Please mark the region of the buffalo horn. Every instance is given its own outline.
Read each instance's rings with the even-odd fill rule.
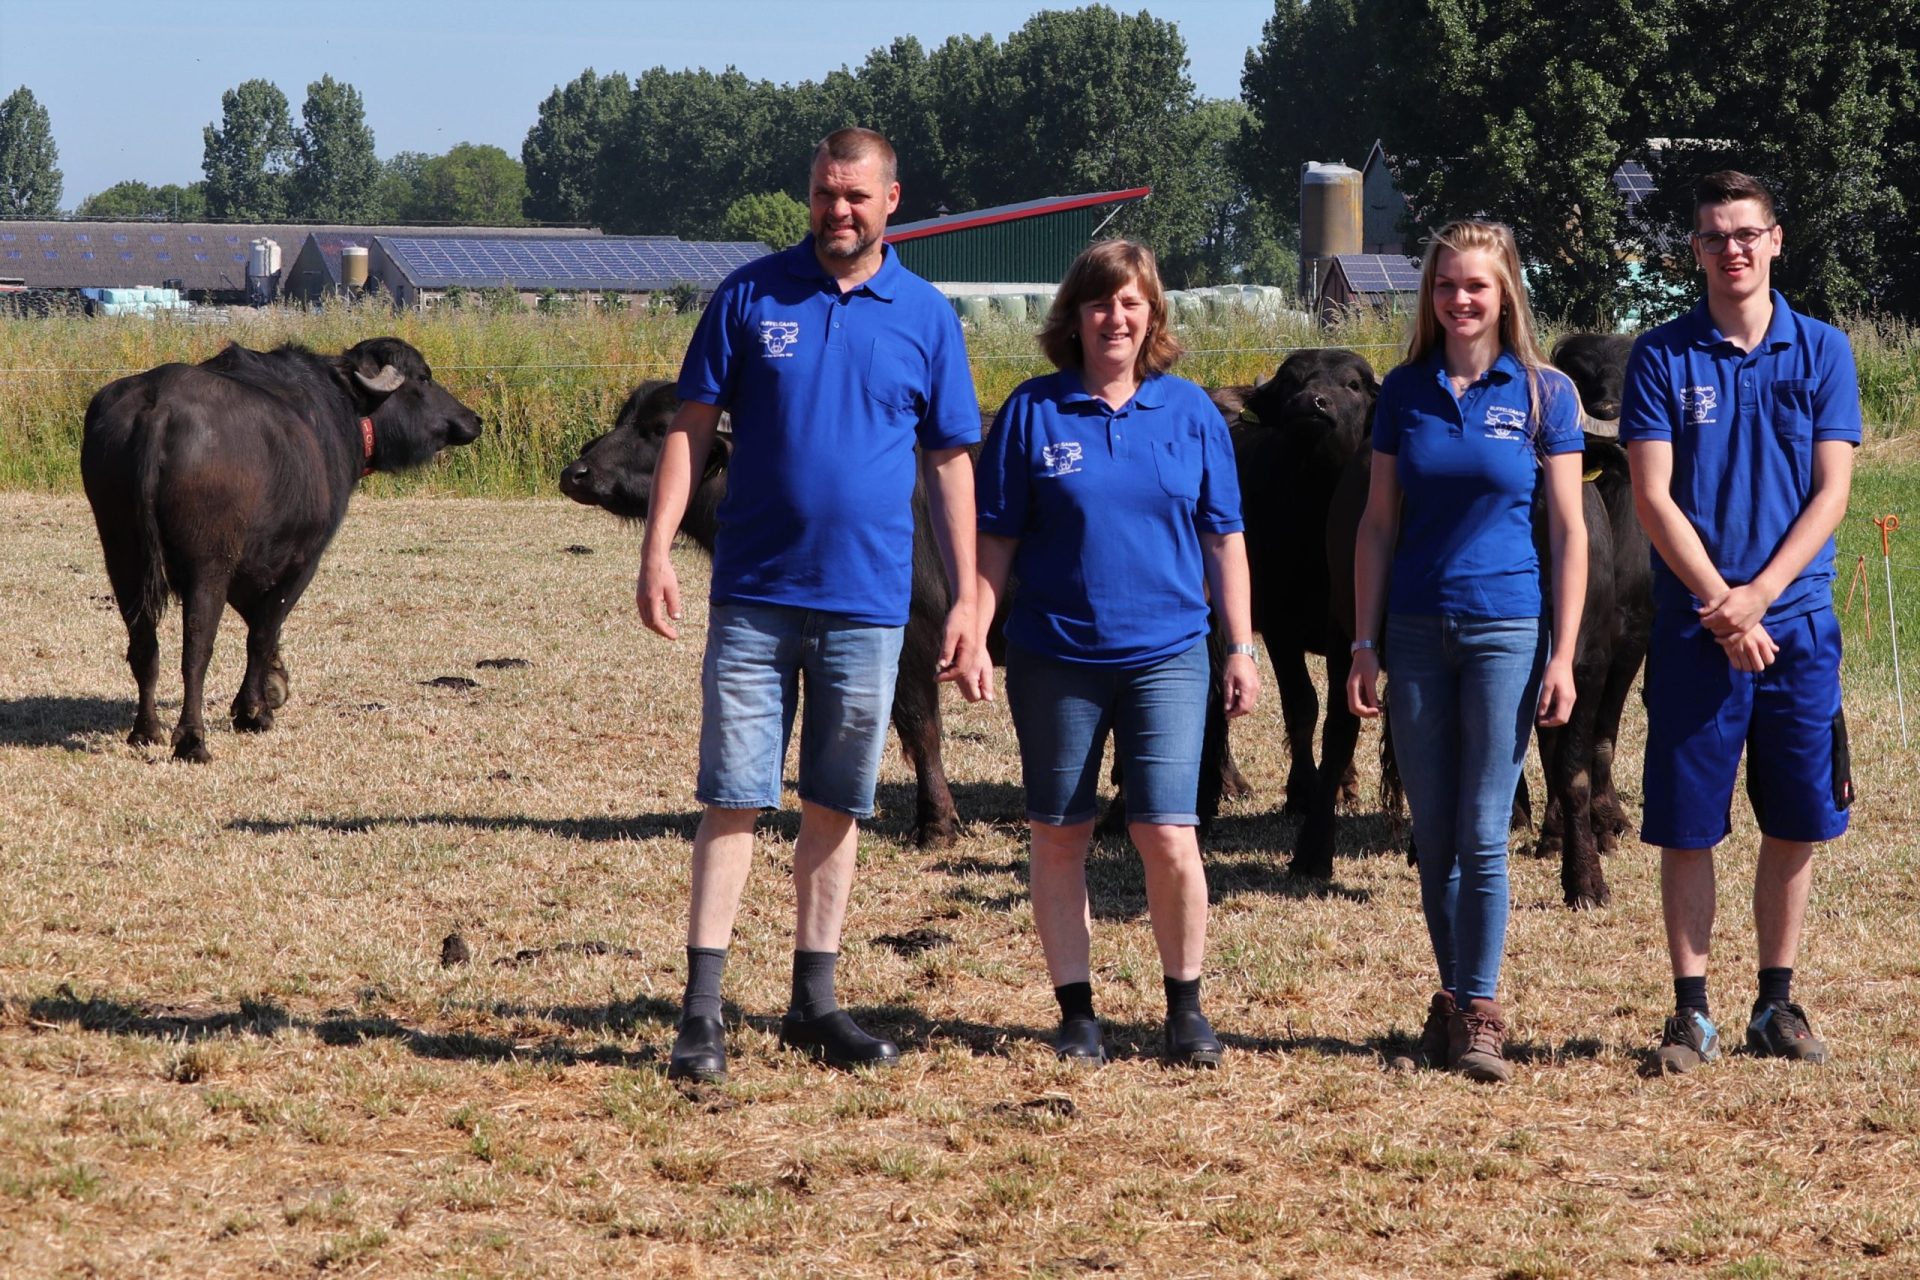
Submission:
[[[397,390],[403,383],[404,377],[392,364],[383,365],[380,372],[371,379],[356,369],[354,373],[355,378],[368,390],[380,394],[389,394]]]

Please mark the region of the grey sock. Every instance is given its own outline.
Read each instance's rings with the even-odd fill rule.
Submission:
[[[683,1004],[683,1018],[704,1017],[718,1019],[722,1017],[721,981],[727,956],[726,948],[701,948],[688,946],[687,951],[687,983]]]

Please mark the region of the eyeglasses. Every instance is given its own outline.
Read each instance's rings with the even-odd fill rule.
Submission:
[[[1719,255],[1727,250],[1731,241],[1743,249],[1750,249],[1764,236],[1774,228],[1774,224],[1764,227],[1742,227],[1730,233],[1694,231],[1690,237],[1701,250],[1710,255]]]

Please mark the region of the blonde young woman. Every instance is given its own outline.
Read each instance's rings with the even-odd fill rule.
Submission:
[[[1412,815],[1424,912],[1440,978],[1419,1041],[1424,1062],[1483,1081],[1504,1082],[1506,1017],[1497,992],[1508,914],[1507,819],[1533,724],[1562,725],[1574,704],[1573,652],[1585,591],[1587,537],[1582,517],[1580,401],[1568,378],[1547,365],[1536,338],[1512,232],[1497,224],[1461,220],[1439,230],[1428,245],[1406,362],[1384,379],[1375,415],[1369,497],[1356,544],[1356,637],[1346,698],[1356,715],[1376,718],[1382,655],[1393,680],[1392,740]],[[1536,487],[1545,487],[1551,590],[1544,590],[1529,516]]]

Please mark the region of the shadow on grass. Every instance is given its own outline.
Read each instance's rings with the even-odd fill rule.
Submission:
[[[699,811],[672,813],[641,814],[623,818],[540,818],[524,815],[485,815],[434,813],[382,816],[332,817],[313,816],[286,820],[236,819],[227,823],[227,829],[254,835],[276,836],[298,831],[324,831],[339,834],[356,834],[384,828],[441,825],[489,831],[522,831],[587,842],[639,841],[667,837],[691,841],[700,819]]]
[[[133,725],[135,704],[131,699],[112,699],[92,697],[34,696],[0,700],[0,746],[57,747],[70,751],[87,751],[91,735],[114,733],[124,736]]]
[[[653,1066],[661,1056],[652,1045],[630,1050],[604,1044],[585,1049],[553,1038],[536,1042],[464,1032],[434,1033],[387,1017],[331,1015],[315,1019],[294,1016],[275,1002],[242,1000],[236,1009],[166,1010],[93,996],[83,999],[64,983],[54,994],[37,998],[27,1004],[27,1016],[36,1023],[72,1026],[86,1031],[187,1044],[246,1036],[269,1038],[284,1030],[305,1031],[328,1046],[349,1047],[376,1040],[394,1040],[422,1058],[492,1063],[512,1061],[550,1063],[565,1066],[589,1064],[634,1068]],[[619,1032],[649,1022],[671,1021],[678,1008],[651,998],[605,1005],[514,1011],[503,1007],[496,1012],[549,1019],[580,1030]]]

